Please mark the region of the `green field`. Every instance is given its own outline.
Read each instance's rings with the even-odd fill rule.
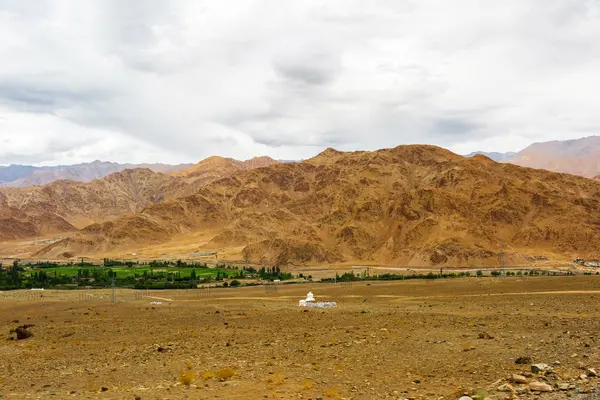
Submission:
[[[78,271],[83,270],[88,270],[91,274],[95,271],[100,271],[103,273],[110,270],[116,273],[117,279],[122,279],[133,278],[137,276],[142,276],[145,271],[148,275],[152,272],[156,274],[160,273],[175,274],[182,278],[189,278],[194,270],[198,279],[210,277],[216,277],[218,272],[221,277],[238,275],[240,271],[236,269],[196,268],[165,267],[155,268],[147,266],[123,267],[89,267],[67,266],[43,268],[32,268],[26,271],[24,275],[29,276],[36,271],[43,271],[50,276],[57,275],[59,276],[74,277],[78,276]]]

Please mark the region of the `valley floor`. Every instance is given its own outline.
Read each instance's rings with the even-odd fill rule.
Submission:
[[[509,399],[511,394],[496,391],[513,374],[529,374],[531,366],[515,364],[517,357],[532,356],[535,363],[560,362],[550,383],[570,383],[576,388],[564,394],[558,390],[539,398],[557,399],[593,389],[597,378],[580,381],[581,366],[600,368],[600,276],[577,276],[573,277],[550,277],[465,279],[291,285],[152,292],[117,290],[112,304],[112,291],[24,291],[0,293],[0,332],[8,339],[10,330],[29,323],[34,336],[24,340],[3,340],[0,344],[0,394],[6,399],[52,398],[149,399],[389,399],[455,399],[484,389],[492,399]],[[303,309],[296,305],[311,290],[318,300],[338,302],[337,309]],[[532,395],[524,389],[517,398],[528,398]],[[530,375],[529,380],[544,380]]]

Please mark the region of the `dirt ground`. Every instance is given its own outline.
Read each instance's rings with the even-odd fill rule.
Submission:
[[[325,284],[279,285],[275,287],[249,287],[186,291],[156,291],[148,293],[117,289],[115,305],[110,291],[74,292],[0,292],[0,398],[11,399],[53,398],[152,399],[458,399],[464,392],[472,395],[483,388],[491,399],[509,399],[511,394],[496,391],[514,373],[529,373],[530,365],[514,364],[517,357],[532,356],[536,363],[561,363],[553,368],[561,382],[572,383],[576,389],[535,396],[542,399],[597,399],[598,394],[577,394],[591,391],[598,378],[582,380],[579,362],[588,367],[600,368],[600,276],[573,277],[471,278],[450,280]],[[338,302],[337,309],[301,309],[296,303],[311,290],[318,300]],[[33,324],[31,338],[11,341],[9,331],[23,324]],[[534,398],[525,389],[514,398]]]

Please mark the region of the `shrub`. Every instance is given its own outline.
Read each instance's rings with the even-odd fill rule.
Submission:
[[[191,385],[195,378],[195,373],[189,370],[187,370],[182,372],[179,376],[179,382],[184,385],[187,386]]]
[[[237,280],[234,280],[230,282],[230,286],[232,287],[236,287],[241,285],[241,282]]]
[[[221,368],[217,373],[217,378],[221,381],[225,381],[229,379],[234,376],[236,372],[234,369],[230,368]]]
[[[217,375],[217,373],[213,371],[206,371],[202,373],[202,379],[207,380],[215,378]]]

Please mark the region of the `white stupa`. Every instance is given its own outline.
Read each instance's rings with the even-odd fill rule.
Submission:
[[[308,302],[309,303],[314,303],[315,301],[314,296],[312,292],[309,292],[306,297],[306,299],[303,299],[299,301],[299,306],[306,306]]]
[[[312,292],[309,292],[306,297],[306,299],[304,299],[300,300],[298,305],[304,307],[314,307],[323,308],[336,307],[338,303],[332,302],[318,302],[316,301]]]

